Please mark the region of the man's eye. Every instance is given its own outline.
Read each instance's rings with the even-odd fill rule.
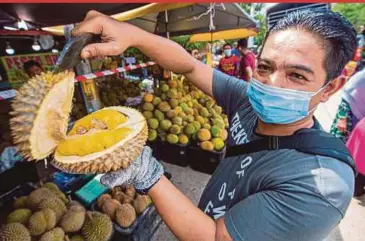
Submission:
[[[270,66],[265,65],[261,64],[260,63],[257,67],[257,70],[265,72],[264,71],[266,72],[269,71],[271,71],[271,70]]]
[[[292,73],[291,72],[290,77],[296,79],[294,80],[298,80],[307,81],[307,77],[306,79],[303,75],[296,73]]]

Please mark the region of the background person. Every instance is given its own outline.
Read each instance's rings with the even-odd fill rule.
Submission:
[[[223,47],[224,55],[224,57],[220,59],[219,66],[219,70],[228,75],[233,76],[238,76],[239,66],[240,60],[237,56],[233,55],[232,54],[232,47],[230,44],[226,43]]]
[[[24,70],[28,75],[31,78],[35,77],[36,75],[40,75],[43,71],[43,69],[39,62],[33,60],[29,60],[23,64],[23,68]]]
[[[240,79],[247,81],[249,81],[253,76],[253,72],[255,71],[256,65],[256,57],[254,53],[250,50],[248,48],[248,40],[246,39],[242,39],[238,41],[238,48],[241,54],[240,69]]]

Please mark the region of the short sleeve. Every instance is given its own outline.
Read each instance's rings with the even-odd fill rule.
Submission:
[[[244,81],[229,75],[223,73],[217,70],[214,70],[213,75],[213,96],[219,105],[224,109],[225,113],[230,114],[238,108],[245,101],[246,97],[247,88],[248,84]]]
[[[237,204],[226,213],[224,220],[227,230],[233,240],[238,241],[264,241],[268,240],[273,241],[303,241],[314,240],[319,241],[325,239],[331,231],[339,223],[342,218],[341,213],[334,207],[320,197],[310,193],[289,192],[284,190],[271,190],[254,194],[243,200]]]

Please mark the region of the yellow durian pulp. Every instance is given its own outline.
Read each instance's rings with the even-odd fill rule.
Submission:
[[[109,130],[113,130],[114,129],[119,125],[126,122],[127,120],[126,116],[121,113],[118,111],[110,109],[106,109],[104,110],[98,111],[89,115],[88,115],[81,119],[76,122],[71,130],[68,134],[69,136],[75,134],[79,126],[86,128],[88,130],[92,128],[91,124],[93,119],[96,119],[101,121],[107,125]]]
[[[56,151],[59,154],[65,156],[85,156],[94,153],[106,150],[125,138],[132,132],[132,129],[127,127],[117,128],[120,124],[124,124],[127,120],[126,116],[115,110],[109,109],[105,109],[89,115],[77,121],[71,130],[68,134],[66,139],[59,142]],[[107,126],[106,129],[98,129],[93,126],[93,121],[100,121],[103,125]],[[86,133],[79,135],[78,131],[81,127]]]
[[[64,156],[72,156],[76,155],[79,156],[83,156],[91,154],[97,152],[103,151],[114,145],[126,137],[133,131],[129,128],[119,128],[114,130],[97,132],[89,135],[80,135],[79,137],[67,139],[63,141],[61,141],[57,147],[56,152]]]

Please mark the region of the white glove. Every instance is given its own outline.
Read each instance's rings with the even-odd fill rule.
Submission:
[[[122,169],[116,172],[112,172],[104,175],[101,179],[101,183],[108,186],[112,188],[119,185],[126,184],[132,184],[138,192],[145,194],[154,184],[156,184],[164,173],[163,166],[152,156],[152,152],[151,147],[145,146],[140,156],[126,169]]]

